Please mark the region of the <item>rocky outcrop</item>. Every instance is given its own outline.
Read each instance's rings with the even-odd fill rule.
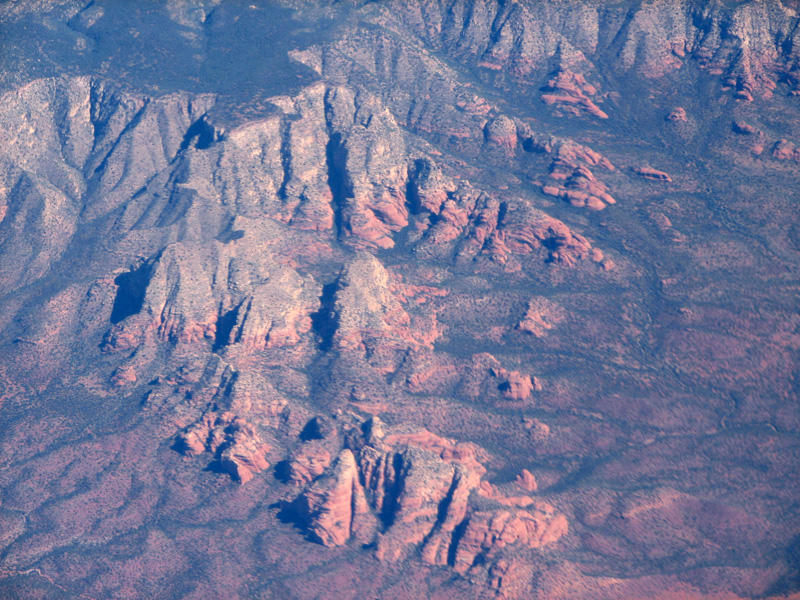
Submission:
[[[521,331],[528,333],[536,337],[543,337],[551,330],[566,318],[566,312],[561,306],[550,300],[540,297],[530,299],[527,305],[526,311],[516,328]]]
[[[515,480],[515,483],[524,490],[529,492],[533,492],[537,491],[538,487],[537,481],[532,473],[527,469],[523,469],[520,473]]]
[[[480,353],[472,356],[471,360],[464,368],[464,372],[459,388],[460,392],[469,397],[484,400],[508,400],[520,402],[530,401],[533,391],[542,391],[542,384],[538,378],[522,372],[505,368],[501,364],[494,356],[488,353]]]
[[[188,456],[210,454],[209,470],[230,475],[232,479],[244,484],[269,467],[268,455],[273,451],[275,435],[290,412],[287,400],[262,374],[249,369],[236,370],[215,354],[206,362],[198,362],[192,368],[188,365],[167,377],[158,377],[150,382],[151,388],[143,403],[150,413],[159,412],[165,420],[188,425],[182,427],[175,439],[174,449]]]
[[[536,548],[552,543],[567,533],[568,525],[565,517],[555,512],[553,508],[541,502],[535,508],[511,510],[505,509],[476,511],[470,514],[456,551],[453,566],[458,573],[465,573],[475,565],[490,563],[499,556],[506,547],[516,545],[531,548]]]
[[[528,151],[544,152],[551,156],[553,160],[550,168],[551,172],[565,173],[570,169],[581,167],[593,167],[598,166],[609,171],[616,171],[611,161],[600,153],[571,139],[552,136],[542,137],[531,135],[525,141]]]
[[[352,537],[366,541],[375,528],[375,518],[369,511],[363,487],[360,483],[358,470],[352,450],[344,449],[338,456],[329,473],[319,479],[302,494],[297,503],[297,510],[307,526],[308,533],[311,538],[326,546],[336,546],[344,544]]]
[[[529,152],[543,152],[552,157],[547,182],[543,184],[541,189],[544,194],[560,198],[575,206],[588,208],[592,210],[601,210],[607,206],[617,202],[610,192],[609,187],[597,178],[590,168],[598,166],[608,171],[615,171],[614,165],[604,156],[588,147],[564,138],[549,137],[541,138],[531,133],[524,141],[524,147]]]
[[[545,104],[554,106],[559,113],[570,115],[589,115],[608,120],[608,114],[599,108],[593,99],[597,94],[596,87],[587,82],[583,74],[565,70],[561,70],[550,79],[543,88],[541,99]]]
[[[773,157],[779,160],[789,160],[797,162],[800,162],[800,147],[794,143],[785,139],[781,139],[773,145],[772,154]]]
[[[634,172],[638,175],[644,178],[655,181],[671,182],[672,180],[670,176],[665,172],[653,168],[648,166],[634,168]]]
[[[534,440],[540,442],[548,438],[550,434],[550,426],[536,418],[526,417],[522,419],[524,428],[530,432],[530,437]]]
[[[366,447],[361,450],[360,459],[364,466],[366,488],[377,513],[383,515],[385,525],[377,540],[376,556],[382,560],[397,561],[404,559],[413,549],[423,545],[422,555],[429,562],[445,564],[451,533],[463,517],[466,506],[466,497],[476,482],[477,475],[457,463],[446,462],[432,453],[411,444],[397,449]]]
[[[738,99],[749,100],[756,96],[769,96],[786,72],[796,72],[797,33],[793,11],[779,1],[705,4],[684,0],[647,3],[630,10],[622,5],[582,3],[568,7],[551,2],[498,5],[470,0],[463,0],[447,5],[418,0],[410,3],[393,2],[378,18],[382,22],[413,30],[432,47],[451,52],[469,65],[508,75],[516,85],[541,85],[541,77],[548,81],[544,91],[552,103],[563,103],[564,112],[593,114],[601,118],[605,113],[593,103],[594,89],[585,82],[585,75],[596,71],[606,53],[612,51],[614,57],[609,66],[622,75],[633,72],[646,79],[663,78],[683,69],[690,60],[714,76],[722,76],[723,82]],[[546,72],[554,62],[559,66],[555,76]]]
[[[565,180],[562,187],[555,185],[542,185],[542,192],[548,195],[557,197],[569,202],[572,206],[588,208],[592,210],[601,210],[611,204],[615,204],[616,200],[610,195],[608,187],[597,179],[587,167],[577,167]],[[551,172],[551,177],[555,179],[561,179],[561,172]]]
[[[330,312],[321,316],[331,331],[331,343],[339,352],[369,357],[369,363],[380,370],[394,371],[402,354],[410,348],[431,348],[433,342],[439,335],[435,314],[425,309],[408,312],[401,299],[408,301],[393,284],[391,275],[374,255],[362,253],[346,265],[336,282],[336,290]]]
[[[180,151],[187,130],[213,104],[209,95],[190,98],[188,94],[177,94],[151,99],[122,92],[110,84],[88,77],[38,79],[3,95],[0,110],[0,144],[3,148],[0,174],[0,277],[5,289],[11,289],[23,280],[29,282],[42,276],[50,264],[61,257],[82,222],[103,216],[123,205],[154,175],[167,167]]]
[[[233,479],[243,484],[248,482],[258,473],[270,467],[266,456],[272,448],[262,440],[256,429],[252,424],[230,412],[215,413],[210,411],[197,422],[189,427],[178,436],[178,447],[186,454],[192,456],[207,452],[214,455],[210,466],[214,469],[230,474]]]
[[[371,98],[362,99],[343,89],[336,89],[329,97],[332,134],[330,151],[330,177],[335,196],[341,196],[343,231],[363,244],[385,248],[393,246],[392,234],[406,226],[408,215],[405,194],[407,178],[407,168],[404,139],[391,113]]]
[[[113,351],[134,348],[149,340],[157,339],[177,344],[206,343],[217,351],[230,345],[252,351],[297,344],[311,329],[311,314],[318,304],[318,289],[309,278],[303,278],[293,269],[276,263],[269,253],[248,253],[253,241],[244,235],[233,242],[205,245],[178,243],[170,245],[149,260],[117,277],[117,295],[111,319],[114,324],[106,336],[105,347]]]
[[[549,249],[549,260],[573,266],[579,260],[586,258],[590,254],[591,245],[586,238],[573,232],[564,223],[537,211],[525,203],[525,205],[510,205],[504,217],[501,232],[498,238],[498,245],[502,244],[511,252],[524,254],[543,247]]]
[[[331,230],[334,226],[333,194],[329,184],[327,149],[331,134],[325,117],[327,89],[322,85],[315,85],[303,90],[294,97],[281,97],[270,99],[279,110],[278,114],[259,121],[246,123],[230,131],[221,145],[211,153],[199,153],[191,159],[197,166],[191,169],[200,175],[211,171],[212,181],[195,183],[194,188],[210,187],[222,198],[224,203],[235,207],[238,213],[253,217],[266,215],[303,229],[318,230]]]
[[[387,248],[393,245],[392,235],[407,224],[406,190],[408,161],[404,136],[394,118],[376,98],[366,93],[356,93],[347,88],[319,83],[303,88],[295,96],[276,96],[268,100],[275,109],[270,116],[243,124],[221,134],[197,132],[197,141],[186,147],[179,166],[164,184],[167,188],[128,208],[126,223],[146,222],[157,225],[175,219],[175,209],[192,212],[204,206],[214,213],[219,213],[219,204],[237,214],[252,218],[267,216],[302,230],[328,231],[357,246]]]
[[[541,391],[542,387],[537,378],[533,378],[529,375],[523,374],[518,371],[511,371],[501,368],[491,368],[491,374],[499,381],[498,387],[504,398],[521,401],[530,399],[533,390]]]
[[[445,258],[454,255],[457,262],[466,262],[485,257],[511,270],[518,269],[518,257],[545,248],[549,250],[548,258],[552,261],[572,264],[588,255],[592,245],[585,238],[572,232],[565,224],[534,208],[531,203],[521,198],[497,199],[465,183],[456,185],[431,167],[423,166],[418,169],[422,174],[422,195],[413,188],[420,200],[418,205],[420,209],[416,216],[418,232],[410,238],[420,255],[438,258]]]
[[[237,371],[220,361],[222,370],[211,401],[218,411],[229,411],[237,415],[243,416],[255,423],[273,428],[278,426],[280,418],[289,404],[287,400],[264,375],[246,368]]]
[[[681,107],[676,107],[665,117],[667,121],[676,122],[688,122],[687,114],[685,108]]]
[[[409,200],[415,213],[419,213],[423,211],[438,215],[442,208],[458,187],[452,179],[444,175],[440,166],[431,159],[418,159],[415,163],[410,173],[409,189],[411,193]]]
[[[485,459],[485,451],[472,444],[460,444],[425,431],[389,431],[375,416],[346,433],[346,445],[333,465],[301,493],[294,505],[297,516],[311,537],[325,545],[343,545],[351,539],[361,542],[374,541],[378,559],[389,561],[402,560],[417,548],[423,560],[432,564],[453,566],[459,573],[486,570],[503,554],[506,547],[536,548],[553,542],[567,532],[566,519],[550,507],[529,497],[508,498],[496,491],[482,500],[481,507],[474,506],[471,497],[479,488],[485,470],[480,462]]]
[[[487,143],[491,147],[496,148],[507,156],[513,156],[518,145],[517,128],[513,120],[505,116],[501,115],[489,121],[484,128],[485,136]]]
[[[331,458],[329,453],[322,444],[307,443],[300,447],[298,451],[292,455],[287,464],[287,480],[296,485],[304,485],[312,481],[325,472],[331,462]]]
[[[757,129],[752,125],[744,121],[740,120],[734,120],[732,126],[732,130],[736,133],[742,135],[752,135],[757,133]]]

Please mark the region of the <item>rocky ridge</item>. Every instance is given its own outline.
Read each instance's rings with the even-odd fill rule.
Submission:
[[[751,186],[780,170],[777,186],[793,182],[797,132],[777,116],[798,93],[797,13],[788,3],[659,1],[630,6],[620,3],[426,1],[358,5],[334,35],[291,53],[318,81],[265,99],[259,117],[221,124],[214,95],[180,92],[155,95],[133,92],[98,76],[40,78],[3,94],[0,106],[0,330],[7,358],[0,368],[0,398],[7,407],[64,400],[64,416],[37,429],[31,426],[0,442],[13,459],[1,471],[4,573],[58,572],[85,592],[66,559],[83,537],[104,553],[116,536],[150,528],[144,515],[161,506],[179,535],[146,545],[174,557],[190,545],[249,561],[242,548],[259,548],[255,567],[237,572],[243,582],[268,564],[295,590],[272,546],[291,549],[335,570],[367,546],[378,572],[436,577],[447,595],[590,597],[602,572],[606,595],[711,589],[718,583],[705,564],[724,565],[734,596],[770,595],[795,584],[790,558],[754,564],[727,553],[784,555],[795,524],[787,482],[794,420],[786,378],[796,341],[789,316],[762,323],[748,311],[762,301],[752,288],[739,295],[747,306],[733,310],[707,286],[756,281],[780,300],[790,284],[761,275],[791,272],[793,225],[769,221],[787,207]],[[170,0],[168,11],[197,49],[225,12]],[[704,169],[731,169],[706,181],[681,166],[693,147],[719,140]],[[74,436],[101,437],[96,454],[65,460],[58,431],[70,427]],[[126,414],[124,437],[111,439],[90,414],[99,406]],[[713,189],[727,200],[713,231],[692,234]],[[750,443],[759,450],[721,473],[719,465]],[[713,99],[711,125],[685,81]],[[636,487],[652,480],[683,488],[649,496]],[[298,10],[344,10],[334,4],[286,1]],[[710,482],[720,482],[724,500],[700,500]],[[212,486],[221,499],[186,508]],[[230,536],[207,535],[206,523],[229,528]],[[202,543],[182,529],[189,512]],[[220,594],[198,578],[196,595]],[[669,570],[685,579],[645,579]],[[682,439],[700,449],[686,457]],[[629,107],[640,98],[643,117]],[[769,248],[771,263],[754,248]]]
[[[480,461],[486,453],[475,445],[458,443],[424,431],[402,433],[388,432],[378,418],[374,417],[344,435],[345,445],[331,465],[300,494],[291,509],[312,539],[329,546],[341,545],[353,540],[363,544],[374,544],[376,556],[382,560],[398,561],[416,549],[425,563],[450,565],[458,572],[486,573],[501,561],[516,561],[517,547],[534,549],[555,542],[568,531],[566,519],[545,503],[528,496],[508,498],[500,493],[477,495],[485,471]]]

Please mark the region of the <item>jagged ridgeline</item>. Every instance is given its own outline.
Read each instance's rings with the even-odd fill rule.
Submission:
[[[149,3],[55,1],[7,2],[0,7],[0,75],[0,472],[0,597],[188,598],[784,598],[798,593],[800,407],[797,403],[797,283],[800,271],[796,194],[800,182],[800,7],[792,1],[391,0],[382,2],[162,0]]]

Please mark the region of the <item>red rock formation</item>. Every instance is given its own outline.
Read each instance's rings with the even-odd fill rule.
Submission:
[[[304,485],[312,481],[324,472],[329,466],[331,461],[329,452],[323,447],[317,444],[309,443],[302,446],[291,458],[288,465],[288,480],[296,485]]]
[[[772,152],[772,156],[780,160],[791,160],[796,162],[800,162],[800,147],[793,143],[785,139],[780,139],[774,146]]]
[[[495,592],[495,596],[500,599],[522,598],[529,593],[529,583],[532,577],[533,567],[522,561],[504,558],[498,560],[492,564],[487,573],[487,586]]]
[[[454,569],[460,573],[466,573],[477,561],[488,562],[494,559],[509,545],[518,544],[532,548],[540,547],[555,541],[567,533],[568,525],[564,516],[555,512],[549,505],[542,503],[535,508],[526,510],[517,509],[481,510],[471,513],[455,554]]]
[[[507,156],[513,156],[517,147],[518,141],[516,124],[510,118],[500,115],[488,122],[484,128],[485,139],[488,144],[499,149]]]
[[[235,313],[235,320],[227,342],[234,344],[240,344],[249,351],[267,348],[293,346],[300,342],[303,336],[311,330],[311,314],[317,306],[317,298],[304,280],[292,269],[278,269],[265,283],[254,288],[253,293],[239,303]]]
[[[374,418],[349,435],[351,451],[343,450],[336,463],[301,494],[295,504],[300,518],[313,538],[326,545],[342,545],[352,538],[365,542],[375,533],[376,519],[380,518],[382,525],[376,539],[376,555],[383,560],[400,560],[416,547],[421,547],[423,559],[434,564],[447,564],[456,527],[464,521],[469,508],[469,493],[475,488],[485,470],[478,460],[483,451],[471,444],[459,444],[426,431],[385,433],[379,420]]]
[[[523,469],[520,473],[515,480],[515,483],[523,489],[529,492],[533,492],[537,491],[538,487],[537,481],[532,473],[528,469]]]
[[[213,401],[220,410],[229,411],[245,417],[260,424],[267,424],[272,427],[277,426],[279,418],[288,404],[286,398],[276,390],[274,386],[263,376],[248,369],[236,371],[227,366],[221,377],[217,392],[214,396]]]
[[[536,499],[528,495],[514,496],[507,495],[487,481],[482,481],[477,490],[477,494],[482,497],[491,500],[495,503],[507,507],[528,507],[536,503]]]
[[[111,378],[111,382],[114,387],[122,387],[133,384],[137,381],[137,376],[135,367],[132,365],[123,365],[115,371]]]
[[[318,480],[299,497],[298,509],[308,526],[308,533],[313,539],[326,546],[336,546],[345,544],[352,536],[366,540],[374,527],[374,519],[369,512],[363,488],[359,482],[358,469],[352,452],[347,449],[341,451],[333,465],[331,472]]]
[[[521,402],[529,400],[533,391],[541,391],[542,387],[538,378],[513,370],[504,369],[495,357],[487,353],[473,354],[472,361],[461,381],[461,392],[473,398],[493,399],[502,398]]]
[[[666,116],[666,120],[674,122],[687,122],[688,120],[686,110],[682,107],[676,107]]]
[[[212,181],[193,181],[197,187],[214,187],[226,202],[237,205],[243,213],[253,217],[264,214],[301,229],[320,231],[333,229],[336,219],[340,222],[339,234],[355,246],[388,248],[394,245],[392,235],[408,224],[405,191],[408,178],[405,139],[394,118],[376,98],[367,94],[356,94],[349,88],[318,83],[304,89],[295,96],[274,97],[269,100],[280,111],[278,115],[234,129],[221,143],[221,156]]]
[[[450,463],[458,463],[481,476],[486,473],[481,461],[486,458],[485,451],[475,444],[467,442],[458,442],[452,439],[442,437],[426,430],[422,430],[411,433],[393,433],[386,435],[383,439],[384,443],[391,446],[413,446],[434,452],[444,461]]]
[[[541,247],[545,242],[550,250],[550,259],[556,262],[560,262],[570,265],[588,256],[591,245],[584,237],[574,233],[562,222],[541,213],[537,213],[524,206],[517,210],[509,210],[506,214],[503,232],[504,241],[511,252],[525,253]]]
[[[173,243],[136,270],[118,276],[118,302],[133,302],[127,298],[138,296],[140,304],[107,332],[104,348],[111,351],[120,351],[159,341],[168,341],[175,345],[192,345],[201,342],[219,347],[234,345],[247,352],[297,345],[311,329],[311,314],[318,307],[318,287],[289,267],[278,265],[270,252],[253,252],[252,240],[245,236],[226,244],[199,245],[190,243]],[[223,315],[232,322],[218,332],[218,324],[224,320]]]
[[[545,152],[553,157],[548,176],[548,181],[542,185],[542,193],[561,198],[575,206],[587,207],[593,210],[601,210],[608,205],[616,203],[607,186],[595,176],[589,167],[599,166],[613,172],[616,168],[606,157],[590,148],[576,143],[572,140],[552,137],[540,140],[532,136],[526,139],[525,146],[530,151]]]
[[[585,77],[581,74],[566,70],[562,70],[549,80],[544,88],[544,92],[541,97],[542,101],[549,105],[553,105],[563,112],[574,115],[589,114],[606,120],[609,116],[598,107],[592,99],[597,93],[597,89],[586,81]]]
[[[502,202],[486,195],[472,196],[471,218],[467,208],[455,209],[458,220],[441,219],[423,241],[426,248],[447,249],[446,243],[458,238],[456,256],[459,261],[472,260],[479,256],[484,256],[497,263],[505,265],[508,270],[519,269],[515,256],[529,254],[544,247],[549,249],[549,260],[570,265],[587,256],[591,246],[585,238],[572,232],[564,223],[546,215],[532,207],[528,202],[517,200]]]
[[[576,207],[586,207],[592,210],[602,210],[608,205],[617,203],[609,193],[608,187],[597,179],[589,169],[581,166],[574,169],[571,174],[567,177],[563,187],[552,185],[542,185],[542,192],[565,200]],[[557,166],[551,173],[550,177],[555,180],[560,180],[563,176]]]
[[[671,182],[672,180],[670,176],[666,173],[653,168],[648,166],[642,166],[644,167],[635,168],[634,171],[637,174],[647,179],[658,181]]]
[[[558,165],[564,165],[568,168],[573,169],[579,166],[599,166],[611,171],[615,170],[614,165],[602,154],[584,145],[579,144],[571,139],[552,136],[539,140],[532,136],[525,141],[532,150],[549,153],[553,158],[553,164],[550,171],[555,173]]]
[[[384,515],[387,510],[391,516],[391,526],[383,531],[377,541],[376,556],[383,560],[396,561],[404,559],[412,549],[422,544],[433,533],[437,526],[444,527],[446,534],[461,515],[451,516],[445,514],[445,519],[440,524],[443,501],[450,510],[460,512],[465,506],[463,500],[449,507],[447,500],[453,498],[452,490],[460,488],[465,491],[476,484],[479,477],[458,466],[443,461],[430,452],[422,450],[415,446],[408,446],[403,449],[385,454],[377,454],[368,447],[362,450],[361,456],[364,466],[365,486],[373,498],[377,512]],[[459,493],[458,497],[463,499],[467,493]]]
[[[501,368],[492,368],[491,373],[499,382],[498,387],[504,397],[513,400],[528,400],[533,390],[541,391],[541,385],[534,378],[533,382],[529,375],[524,375],[518,371],[511,371]]]
[[[425,210],[433,214],[439,214],[443,205],[448,199],[449,194],[455,191],[457,187],[452,180],[443,175],[440,167],[433,161],[426,159],[416,161],[410,175],[409,187],[411,191],[411,199],[415,211]]]
[[[529,431],[532,438],[537,441],[542,441],[550,435],[550,427],[538,419],[527,417],[523,419],[523,426]]]
[[[213,466],[231,475],[231,477],[243,484],[252,479],[255,474],[268,468],[269,464],[266,457],[271,448],[263,441],[253,425],[230,412],[217,413],[208,413],[178,436],[178,444],[187,455],[196,455],[208,452],[214,455]]]
[[[408,349],[429,348],[439,335],[435,314],[424,307],[410,314],[398,299],[404,297],[409,290],[404,290],[401,283],[390,283],[390,275],[377,258],[364,252],[348,264],[339,278],[331,320],[335,321],[336,327],[333,339],[336,348],[343,352],[369,355],[369,361],[373,367],[387,372],[396,370],[399,360]],[[397,297],[393,292],[393,288],[399,293]]]
[[[417,231],[412,238],[421,254],[445,258],[452,254],[454,244],[457,261],[467,261],[482,256],[504,265],[511,271],[518,267],[513,256],[528,254],[545,246],[551,250],[549,259],[570,264],[588,255],[591,246],[585,238],[575,234],[563,223],[538,211],[528,201],[516,199],[501,200],[483,193],[466,183],[456,186],[449,180],[429,161],[418,161],[416,169],[412,171],[411,194],[417,198],[416,206],[420,213],[417,218]],[[541,142],[556,156],[561,155],[575,161],[587,161],[613,169],[613,165],[602,156],[583,146],[552,138],[547,142]],[[589,187],[602,194],[600,182],[592,182]],[[581,186],[577,176],[570,185],[577,187]],[[537,143],[528,138],[525,144],[528,148]],[[425,212],[436,217],[432,225]],[[604,195],[607,201],[614,202],[613,198]]]
[[[478,460],[484,458],[483,450],[472,444],[460,444],[424,430],[387,433],[379,419],[373,417],[346,435],[348,448],[342,451],[335,464],[306,489],[296,501],[300,519],[314,539],[326,545],[343,545],[352,537],[363,543],[376,532],[376,556],[382,560],[393,561],[403,560],[414,548],[419,548],[424,561],[439,565],[449,564],[454,555],[457,571],[464,573],[480,558],[490,561],[498,557],[504,546],[518,544],[534,548],[553,542],[566,532],[566,520],[549,506],[528,497],[511,497],[503,495],[487,482],[479,483],[485,469]],[[470,501],[470,493],[476,490],[495,508],[472,508]],[[458,527],[464,527],[464,535],[455,535]]]
[[[735,120],[732,125],[732,130],[736,133],[742,135],[752,135],[757,133],[757,129],[753,126],[741,120]]]
[[[545,298],[537,297],[529,300],[525,313],[516,327],[519,330],[528,333],[537,337],[543,337],[552,329],[566,318],[566,311],[559,305]]]

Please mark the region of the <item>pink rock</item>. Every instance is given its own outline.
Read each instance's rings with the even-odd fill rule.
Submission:
[[[642,166],[644,167],[635,168],[634,171],[637,174],[647,179],[658,181],[671,182],[671,177],[666,173],[648,166]]]

